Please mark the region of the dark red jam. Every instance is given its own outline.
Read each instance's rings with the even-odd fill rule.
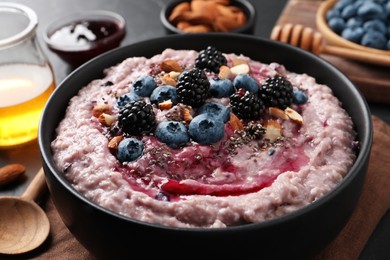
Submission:
[[[56,31],[50,36],[51,41],[55,44],[64,45],[88,45],[93,42],[96,42],[102,39],[110,36],[114,34],[119,31],[119,26],[115,22],[107,20],[102,21],[84,20],[73,22],[60,28]]]
[[[50,49],[57,53],[60,57],[73,66],[76,67],[89,60],[111,49],[118,47],[125,36],[125,30],[123,26],[112,20],[77,20],[61,27],[49,36],[49,41],[48,45]]]

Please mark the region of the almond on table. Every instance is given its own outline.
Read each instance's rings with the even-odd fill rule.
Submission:
[[[13,163],[15,164],[11,164],[1,167],[0,170],[0,187],[11,183],[21,176],[25,171],[25,166],[21,165],[23,164]]]

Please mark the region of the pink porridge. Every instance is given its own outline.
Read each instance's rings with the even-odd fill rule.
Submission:
[[[52,149],[57,166],[78,192],[101,206],[125,216],[142,221],[177,227],[224,227],[264,221],[293,212],[319,199],[337,186],[348,172],[356,157],[356,136],[351,119],[329,87],[318,83],[313,77],[288,71],[283,65],[275,63],[265,64],[240,54],[222,53],[212,46],[201,51],[168,49],[151,58],[131,57],[117,65],[106,69],[102,79],[97,79],[85,86],[70,101],[64,118],[58,126],[56,139],[52,143]]]

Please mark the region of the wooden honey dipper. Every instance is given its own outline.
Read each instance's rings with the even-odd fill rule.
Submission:
[[[302,48],[315,54],[328,54],[363,62],[381,65],[390,66],[390,55],[384,55],[376,53],[368,53],[362,50],[341,47],[337,46],[327,45],[324,40],[321,34],[308,27],[306,27],[300,24],[292,24],[288,23],[283,25],[276,25],[273,29],[270,37],[271,39],[290,44],[294,46]]]

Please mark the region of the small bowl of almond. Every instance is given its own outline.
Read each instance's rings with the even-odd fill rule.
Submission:
[[[161,10],[160,17],[162,23],[166,30],[170,34],[204,33],[210,32],[237,33],[252,34],[254,33],[256,18],[256,9],[250,1],[244,0],[172,0]]]

